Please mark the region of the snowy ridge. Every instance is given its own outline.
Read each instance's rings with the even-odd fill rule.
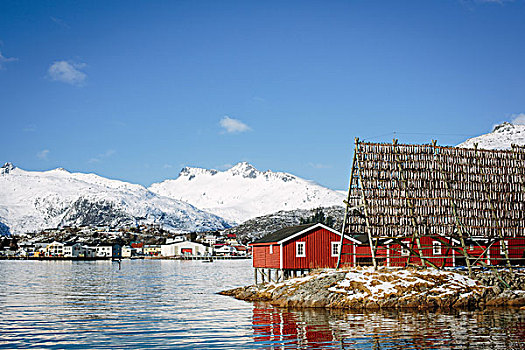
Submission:
[[[26,171],[15,167],[7,162],[0,170],[0,219],[4,233],[7,227],[11,233],[33,232],[46,228],[65,226],[96,225],[119,227],[140,224],[159,224],[170,230],[183,232],[222,229],[230,226],[226,221],[212,214],[200,210],[189,204],[154,194],[142,186],[121,181],[107,179],[94,174],[71,173],[61,168],[44,172]]]
[[[256,217],[273,213],[282,210],[309,209],[332,206],[342,206],[345,195],[336,191],[323,187],[311,181],[305,180],[287,173],[267,171],[260,171],[247,162],[242,162],[225,171],[221,171],[187,167],[182,170],[177,179],[164,181],[150,186],[149,190],[160,195],[187,202],[197,207],[222,217],[233,222],[240,223]]]
[[[460,144],[456,147],[473,148],[475,143],[477,143],[479,148],[485,149],[504,150],[511,149],[512,144],[523,146],[525,145],[525,125],[516,125],[506,122],[495,126],[492,132],[487,134],[471,138]]]

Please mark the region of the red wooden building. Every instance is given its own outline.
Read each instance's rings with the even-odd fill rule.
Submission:
[[[276,231],[261,238],[250,244],[253,250],[253,266],[255,270],[256,284],[260,275],[262,282],[276,280],[281,280],[293,276],[301,275],[313,269],[322,268],[336,268],[341,240],[341,233],[322,224],[318,223],[289,227]],[[420,257],[416,252],[421,252],[426,264],[431,263],[440,268],[447,267],[466,266],[466,261],[459,242],[453,238],[445,237],[434,237],[422,236],[420,240],[420,249],[410,237],[399,240],[389,238],[378,240],[375,252],[376,261],[379,266],[393,266],[422,265]],[[518,264],[525,264],[524,249],[525,239],[510,237],[504,240],[506,246],[504,250],[500,240],[484,238],[470,238],[465,241],[466,249],[472,265],[502,265],[506,264],[505,251]],[[372,265],[372,257],[369,242],[366,235],[349,236],[345,235],[343,242],[343,247],[340,266],[345,267]]]
[[[505,254],[505,249],[509,257],[515,265],[525,265],[525,237],[510,237],[503,239],[505,246],[501,245],[502,240],[479,237],[466,239],[465,244],[466,251],[471,260],[471,265],[506,265],[507,261]],[[431,263],[440,268],[449,267],[466,266],[465,256],[459,241],[449,237],[434,237],[422,236],[420,240],[420,251],[426,263]],[[379,240],[375,254],[378,266],[392,266],[423,265],[418,254],[419,250],[416,243],[409,237],[400,240],[386,239]],[[355,252],[355,258],[343,260],[340,266],[372,265],[372,256],[368,239],[364,236],[354,236],[360,243],[350,249],[351,254]]]
[[[301,274],[315,268],[336,268],[340,247],[341,233],[322,224],[318,223],[288,227],[269,234],[249,244],[253,247],[253,265],[255,269],[256,283],[260,272],[263,281],[279,280],[291,276]],[[343,240],[343,263],[349,264],[355,255],[353,250],[361,242],[349,236],[345,236]],[[273,271],[275,279],[271,277]]]

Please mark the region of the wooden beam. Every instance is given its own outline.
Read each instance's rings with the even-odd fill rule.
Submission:
[[[377,268],[377,263],[375,255],[375,247],[373,241],[370,224],[369,219],[367,202],[366,201],[366,197],[364,193],[364,187],[361,168],[360,165],[360,160],[358,152],[358,144],[356,144],[356,157],[359,183],[361,188],[361,197],[364,210],[365,217],[365,221],[367,228],[369,243],[371,251],[372,261],[374,269],[375,271]],[[355,140],[358,142],[358,139]]]
[[[346,225],[348,218],[348,213],[351,209],[347,208],[350,206],[349,202],[350,202],[352,187],[355,167],[356,163],[356,159],[357,147],[359,140],[360,139],[356,138],[355,143],[354,155],[351,168],[349,184],[347,200],[345,201],[346,205],[343,222],[341,230],[341,235],[339,247],[338,258],[336,266],[336,269],[339,269],[341,264],[341,259],[343,248],[344,237]]]

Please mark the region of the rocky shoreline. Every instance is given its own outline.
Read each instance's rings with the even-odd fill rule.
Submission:
[[[504,284],[489,270],[476,272],[472,279],[463,271],[452,270],[383,268],[375,271],[371,268],[353,268],[345,270],[320,270],[305,276],[276,283],[269,283],[237,288],[218,293],[247,301],[264,301],[276,306],[306,308],[311,307],[349,309],[399,309],[403,308],[424,309],[507,307],[525,307],[525,270],[500,271],[500,276],[510,288],[505,288]]]

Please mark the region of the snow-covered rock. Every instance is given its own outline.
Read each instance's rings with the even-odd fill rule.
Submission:
[[[7,162],[0,170],[0,221],[5,226],[2,231],[14,233],[32,232],[46,228],[65,226],[96,225],[119,227],[141,224],[159,224],[169,230],[185,232],[223,229],[229,227],[228,223],[223,219],[207,212],[202,211],[186,203],[152,193],[142,186],[121,181],[108,179],[94,174],[71,173],[61,168],[43,172],[25,171]]]
[[[516,125],[506,122],[495,126],[492,132],[487,134],[471,138],[460,144],[456,147],[473,148],[476,143],[478,144],[478,148],[486,149],[505,150],[510,149],[513,144],[521,146],[525,146],[525,125]]]
[[[248,301],[264,301],[279,307],[313,307],[359,309],[395,308],[436,309],[465,308],[492,306],[525,306],[525,293],[522,289],[502,290],[498,288],[499,280],[492,275],[492,280],[497,284],[484,284],[481,280],[488,280],[482,275],[493,274],[489,271],[480,271],[475,278],[468,277],[465,272],[449,270],[401,268],[381,268],[375,271],[372,267],[340,269],[341,270],[327,269],[316,270],[308,275],[279,282],[274,282],[237,288],[218,293]],[[511,279],[518,282],[525,276],[519,272],[512,272]],[[508,273],[499,271],[504,276]]]
[[[267,171],[261,172],[249,163],[242,162],[225,171],[220,171],[189,167],[183,168],[177,179],[172,179],[150,185],[149,190],[160,195],[187,202],[197,207],[215,214],[233,222],[240,223],[256,217],[273,213],[282,210],[309,209],[320,207],[342,206],[345,194],[321,186],[315,183],[287,173]]]

